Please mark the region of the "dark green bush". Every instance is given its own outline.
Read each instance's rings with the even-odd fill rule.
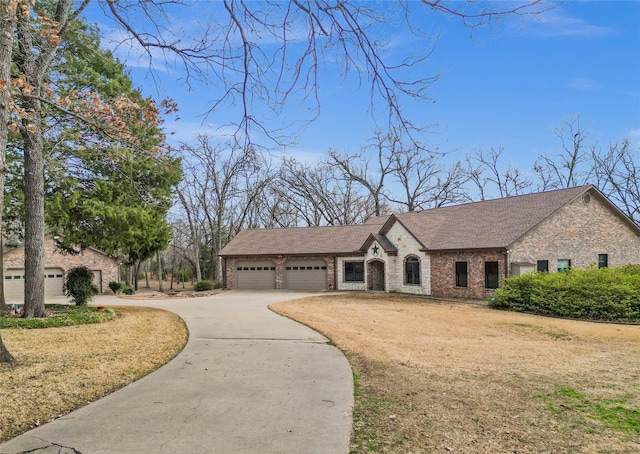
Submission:
[[[203,281],[199,281],[194,284],[194,290],[197,291],[206,291],[214,289],[214,284],[212,281],[202,280]]]
[[[134,287],[127,285],[125,287],[124,285],[121,291],[121,292],[127,295],[131,295],[135,294],[135,290]]]
[[[93,272],[84,266],[79,266],[68,270],[66,280],[64,286],[65,295],[71,297],[76,306],[85,306],[98,292],[98,288],[93,283]]]
[[[215,281],[214,284],[214,289],[220,289],[224,287],[224,283],[219,281]]]
[[[125,285],[121,282],[116,281],[112,281],[108,283],[109,287],[113,292],[115,294],[119,293],[123,288],[124,286]]]
[[[576,269],[563,273],[532,273],[506,279],[503,283],[503,287],[497,290],[489,305],[495,308],[557,316],[593,320],[620,321],[640,321],[640,266],[629,266],[617,269]]]

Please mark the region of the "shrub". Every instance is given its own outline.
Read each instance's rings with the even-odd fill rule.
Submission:
[[[112,281],[108,283],[109,287],[113,292],[115,294],[119,293],[123,288],[124,286],[125,285],[121,282],[116,281]]]
[[[78,266],[68,271],[64,287],[65,295],[71,297],[76,306],[85,306],[98,292],[98,288],[93,283],[93,272],[84,266]]]
[[[130,286],[127,285],[122,288],[121,292],[127,295],[131,295],[135,294],[135,290],[134,287]]]
[[[194,284],[194,290],[197,291],[206,291],[214,289],[214,284],[212,281],[202,280],[203,281],[199,281]]]
[[[563,273],[533,273],[509,278],[504,281],[503,287],[497,290],[494,299],[488,303],[490,307],[518,311],[523,311],[547,315],[593,320],[620,321],[640,321],[640,267],[626,267],[618,269],[576,269]]]
[[[215,289],[220,289],[224,287],[224,283],[219,281],[215,281],[213,287]]]

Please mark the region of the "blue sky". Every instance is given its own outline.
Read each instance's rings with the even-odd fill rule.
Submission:
[[[553,131],[564,121],[579,115],[582,128],[589,132],[589,143],[605,147],[610,143],[628,137],[636,148],[640,147],[640,1],[569,1],[546,13],[533,17],[510,17],[488,27],[468,29],[457,20],[432,13],[416,14],[417,24],[430,34],[439,36],[430,58],[416,70],[420,76],[441,76],[429,89],[431,102],[405,102],[405,109],[410,118],[432,126],[424,139],[433,147],[448,153],[448,160],[456,160],[475,148],[503,147],[506,160],[522,169],[529,169],[539,154],[552,154],[561,146]],[[319,118],[298,132],[296,144],[286,147],[286,153],[311,162],[318,161],[328,149],[357,151],[371,137],[374,126],[367,112],[370,106],[369,90],[365,85],[359,89],[353,77],[341,82],[335,62],[327,61],[322,67],[326,70],[319,81],[321,110]],[[217,135],[228,120],[225,111],[216,112],[204,120],[202,116],[208,109],[215,87],[196,84],[189,89],[181,82],[182,74],[175,68],[156,68],[154,78],[148,72],[148,62],[137,59],[135,51],[125,51],[121,45],[116,54],[130,66],[133,80],[147,95],[172,97],[180,107],[179,122],[166,122],[167,129],[174,132],[171,142],[189,141],[199,132]],[[425,38],[411,35],[404,25],[380,28],[381,37],[390,41],[389,56],[396,59],[431,45]],[[106,46],[115,37],[107,22],[94,10],[89,17],[104,29]],[[289,122],[299,118],[301,107],[294,103],[284,111],[282,121]],[[381,9],[392,3],[379,2]]]

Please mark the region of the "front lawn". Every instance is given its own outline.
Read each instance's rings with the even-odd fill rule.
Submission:
[[[636,358],[640,358],[640,326],[597,323],[559,319],[490,309],[479,305],[440,302],[400,295],[343,294],[317,297],[272,305],[275,311],[300,321],[326,335],[346,354],[352,365],[356,384],[352,453],[378,452],[401,453],[453,452],[464,453],[578,453],[582,452],[635,453],[640,449],[640,371]]]

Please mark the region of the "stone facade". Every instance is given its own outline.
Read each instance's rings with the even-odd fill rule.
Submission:
[[[88,248],[79,254],[75,255],[62,253],[56,249],[54,238],[46,237],[44,245],[45,249],[45,268],[61,268],[65,277],[68,270],[78,266],[85,266],[99,276],[101,282],[96,282],[99,288],[101,293],[109,291],[108,283],[112,281],[118,281],[118,266],[117,262],[105,254],[93,248]],[[24,269],[24,247],[20,246],[3,254],[4,269]]]
[[[613,267],[640,263],[640,240],[636,231],[622,218],[614,213],[609,206],[598,197],[587,194],[587,197],[580,198],[560,209],[555,215],[544,221],[524,237],[512,245],[509,252],[510,263],[519,262],[536,264],[538,260],[549,260],[549,271],[556,271],[558,259],[570,259],[572,267],[583,268],[593,265],[597,266],[599,254],[606,254],[608,258],[608,266]]]
[[[431,261],[430,256],[420,250],[424,247],[399,223],[394,224],[386,235],[387,239],[397,248],[397,254],[389,258],[388,265],[389,273],[387,290],[422,295],[431,295]],[[420,266],[420,284],[405,284],[405,260],[409,257],[415,257],[419,260]]]

